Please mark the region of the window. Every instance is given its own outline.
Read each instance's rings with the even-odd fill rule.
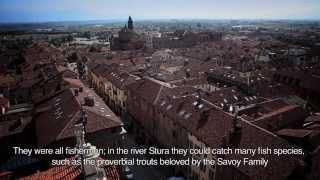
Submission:
[[[176,138],[177,135],[175,130],[173,130],[172,133],[172,137]]]

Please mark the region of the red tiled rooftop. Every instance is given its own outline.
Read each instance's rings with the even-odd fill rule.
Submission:
[[[134,93],[140,97],[144,99],[151,104],[153,104],[157,97],[160,91],[163,86],[156,81],[155,80],[147,79],[143,79],[136,81],[136,82],[129,85],[128,88],[129,91]]]
[[[280,99],[272,99],[274,100],[266,101],[259,103],[252,107],[248,108],[245,109],[240,112],[241,116],[242,114],[253,117],[254,118],[258,118],[264,115],[278,110],[285,107],[289,106],[290,105]]]
[[[280,136],[285,136],[298,137],[303,138],[311,134],[312,132],[312,130],[300,129],[282,129],[276,132],[276,134]]]
[[[81,166],[68,165],[65,165],[61,166],[53,166],[48,169],[44,171],[40,171],[28,176],[24,176],[19,178],[19,179],[24,180],[46,179],[50,180],[61,179],[69,180],[80,179],[81,177]],[[118,172],[115,166],[104,166],[102,167],[105,173],[105,179],[108,180],[120,180],[120,177]]]
[[[172,98],[168,98],[164,100],[159,100],[156,105],[164,113],[172,119],[178,122],[178,124],[189,131],[193,135],[208,146],[212,148],[217,148],[223,146],[225,137],[228,137],[233,123],[233,117],[222,111],[217,109],[206,102],[202,102],[203,106],[199,109],[196,108],[193,103],[197,101],[197,97],[189,96],[188,97]],[[272,149],[275,148],[291,148],[290,144],[286,141],[278,137],[274,134],[263,129],[242,119],[237,120],[241,126],[241,132],[238,136],[237,141],[233,142],[231,146],[237,148],[245,148],[268,147]],[[303,158],[299,156],[291,156],[287,155],[279,156],[271,154],[273,155],[268,155],[268,159],[271,161],[266,168],[257,166],[242,166],[238,169],[253,179],[270,179],[279,180],[287,178],[297,166],[299,161]],[[236,155],[228,155],[224,158],[231,159],[241,159],[248,156]],[[207,112],[208,114],[207,118],[203,118],[203,113]],[[259,155],[254,158],[267,157],[264,155]]]
[[[89,97],[93,98],[95,102],[93,107],[87,106],[83,106],[83,108],[87,113],[88,117],[87,126],[87,132],[92,133],[96,132],[100,130],[121,126],[122,124],[120,120],[116,116],[105,104],[102,99],[95,94],[91,89],[87,88],[78,80],[73,80],[83,87],[83,92],[79,92],[78,96],[74,96],[74,90],[69,89],[64,91],[47,101],[41,104],[37,107],[39,111],[43,111],[37,117],[35,121],[36,123],[36,132],[38,140],[39,145],[47,145],[55,141],[74,136],[74,124],[79,121],[80,117],[80,104],[84,104],[84,98]]]
[[[282,155],[280,156],[273,154],[269,155],[259,155],[255,156],[255,160],[263,157],[268,159],[269,163],[266,168],[259,166],[241,166],[240,170],[244,173],[249,175],[252,179],[279,180],[285,179],[295,170],[299,163],[303,161],[303,156],[297,155]],[[250,123],[245,121],[240,121],[242,129],[241,139],[236,148],[255,148],[260,147],[265,148],[267,147],[273,149],[289,149],[293,147],[284,139],[280,138],[273,134]],[[230,157],[230,159],[237,158],[241,159],[246,156],[239,155],[239,156],[234,155]]]

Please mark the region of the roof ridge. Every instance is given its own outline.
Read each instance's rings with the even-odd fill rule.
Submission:
[[[290,105],[282,107],[277,110],[264,114],[260,117],[253,121],[254,122],[256,122],[265,118],[274,116],[287,111],[292,110],[299,108],[299,106],[297,105]]]
[[[162,86],[165,86],[169,88],[173,88],[170,86],[170,84],[163,82],[153,78],[149,77],[145,77],[145,79],[147,79]]]
[[[69,126],[72,121],[73,123],[75,118],[79,113],[80,115],[80,111],[77,111],[76,114],[74,114],[72,118],[60,132],[56,137],[56,139],[54,140],[61,138],[61,137],[64,132]]]
[[[117,121],[115,120],[106,116],[103,116],[98,113],[95,112],[89,108],[84,108],[84,110],[90,113],[92,113],[100,117],[107,118],[107,119],[117,123],[120,123],[122,126],[123,124],[121,120],[119,121]],[[112,116],[110,113],[110,117]],[[110,107],[108,106],[107,106],[108,108]],[[114,116],[116,116],[115,114]]]
[[[165,87],[161,85],[156,97],[153,103],[154,106],[157,102],[161,94],[162,90],[162,89]]]

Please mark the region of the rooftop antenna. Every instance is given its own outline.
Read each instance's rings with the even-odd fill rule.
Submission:
[[[80,123],[75,125],[75,133],[76,137],[77,145],[76,145],[78,149],[82,149],[83,148],[85,143],[84,136],[85,132],[84,134],[84,128],[82,124]],[[85,179],[85,175],[84,162],[84,157],[82,153],[81,153],[79,157],[80,157],[81,165],[81,175],[82,179]]]
[[[87,115],[83,108],[82,104],[81,106],[81,110],[80,108],[81,113],[80,122],[82,124],[84,133],[84,139],[86,137],[86,133],[87,133],[86,129],[87,121]]]

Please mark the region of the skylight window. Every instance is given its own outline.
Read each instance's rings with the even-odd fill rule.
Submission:
[[[199,105],[198,104],[198,101],[194,101],[193,104],[195,106]]]
[[[166,110],[170,110],[172,107],[172,105],[170,103],[166,108]]]
[[[188,113],[184,115],[184,119],[187,119],[191,117],[192,113]]]
[[[198,107],[198,109],[202,109],[204,106],[204,104],[200,104],[196,107]]]
[[[234,94],[233,98],[238,101],[239,100],[237,96],[235,95]]]
[[[229,108],[229,112],[233,112],[234,109],[233,106],[230,106]]]
[[[185,114],[185,110],[181,110],[178,115],[181,116],[183,116]]]

